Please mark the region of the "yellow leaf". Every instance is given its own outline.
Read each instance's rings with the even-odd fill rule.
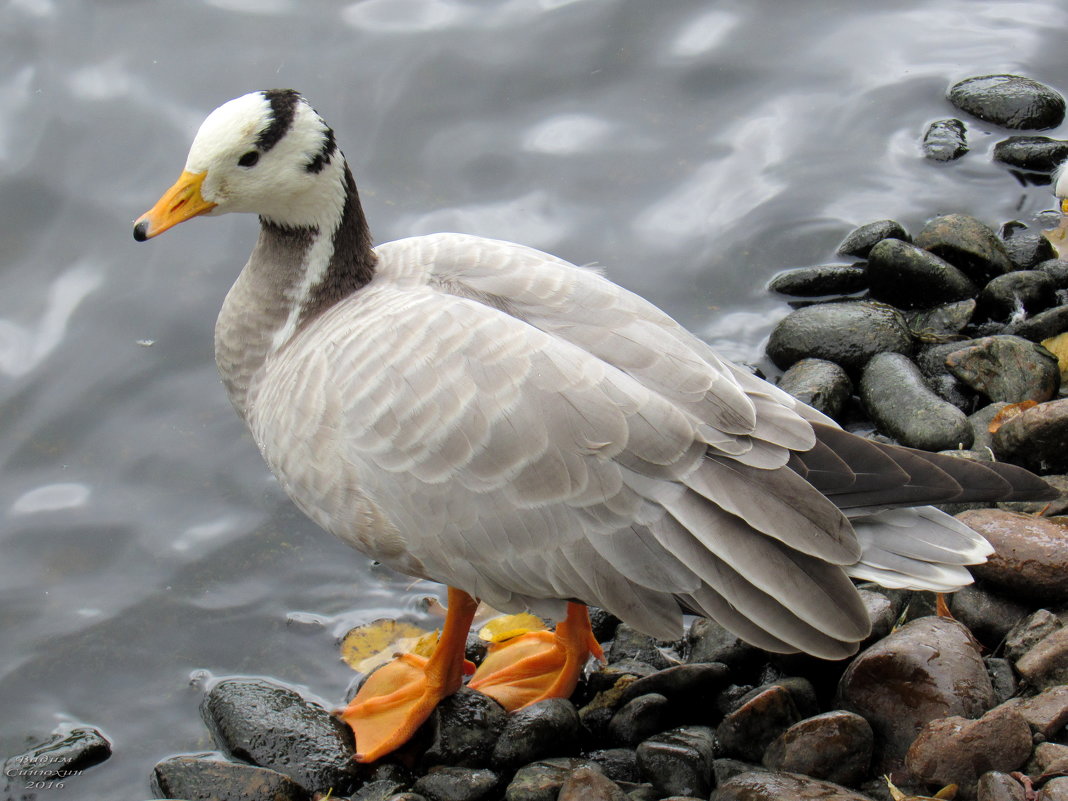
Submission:
[[[1061,223],[1056,228],[1042,231],[1042,233],[1051,244],[1059,259],[1065,248],[1065,239],[1068,232],[1068,217],[1062,217]]]
[[[514,615],[508,615],[491,620],[479,630],[479,636],[482,640],[493,643],[504,641],[531,631],[545,630],[546,626],[540,618],[528,613],[522,613]]]
[[[1046,340],[1041,343],[1043,346],[1057,357],[1061,374],[1063,380],[1068,380],[1068,332],[1064,332]]]
[[[395,654],[410,651],[425,634],[424,630],[413,624],[389,619],[380,619],[350,630],[341,641],[341,658],[351,667],[361,672],[366,672],[390,660]]]
[[[1004,407],[997,412],[988,425],[988,432],[992,434],[997,432],[1000,427],[1023,412],[1038,405],[1037,401],[1031,400],[1026,400],[1021,402],[1010,404]]]

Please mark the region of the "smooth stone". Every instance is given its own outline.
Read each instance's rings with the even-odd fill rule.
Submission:
[[[977,787],[977,801],[1027,801],[1024,786],[1010,775],[995,771],[990,771],[980,776]]]
[[[872,419],[880,429],[906,446],[933,451],[971,446],[973,437],[972,429],[964,413],[929,389],[918,367],[904,355],[893,353],[881,353],[872,358],[864,370],[860,383],[860,398]]]
[[[950,214],[937,217],[928,222],[914,241],[915,245],[931,252],[953,265],[978,285],[982,285],[997,275],[1010,272],[1014,267],[1003,243],[993,230],[974,217],[962,214]]]
[[[839,683],[837,706],[860,715],[868,721],[874,733],[873,768],[880,773],[899,768],[909,746],[923,726],[932,720],[952,715],[977,718],[994,704],[993,690],[976,642],[964,626],[954,621],[936,617],[924,617],[907,623],[859,654],[846,669]]]
[[[639,696],[652,693],[662,695],[670,701],[684,704],[686,709],[680,711],[695,715],[702,715],[714,706],[716,695],[728,684],[729,668],[725,664],[711,662],[685,664],[666,669],[635,681],[624,690],[621,700],[624,704]]]
[[[1043,347],[1020,337],[1001,335],[974,340],[966,347],[946,355],[946,366],[955,377],[994,402],[1003,401],[1011,403],[1033,400],[1040,403],[1054,397],[1060,385],[1060,373],[1057,358]]]
[[[1013,627],[1029,613],[1028,607],[1016,601],[1008,595],[991,592],[984,587],[973,584],[964,587],[948,596],[949,605],[954,617],[962,623],[983,645],[992,650],[1002,642]]]
[[[111,743],[96,729],[89,727],[77,727],[56,732],[45,742],[7,759],[4,763],[4,776],[36,782],[64,778],[75,775],[108,759],[112,752]]]
[[[718,758],[713,761],[712,769],[715,786],[721,786],[733,777],[746,773],[767,771],[762,765],[731,758]]]
[[[925,784],[941,786],[956,783],[963,797],[973,797],[981,774],[989,771],[1011,772],[1025,764],[1032,750],[1031,730],[1024,718],[1010,707],[1002,706],[989,711],[977,720],[970,720],[956,715],[930,721],[918,735],[908,750],[905,763],[912,776]]]
[[[913,312],[909,318],[909,327],[920,342],[938,343],[954,337],[970,322],[977,306],[976,299],[970,298],[928,309]]]
[[[716,738],[712,729],[702,726],[679,727],[650,738],[641,743],[637,749],[638,766],[643,776],[661,795],[674,795],[707,797],[712,788],[712,763],[717,754]]]
[[[767,347],[767,354],[779,368],[784,370],[803,358],[820,358],[838,364],[851,374],[857,374],[875,354],[886,351],[910,354],[913,348],[912,338],[903,315],[891,306],[879,303],[861,301],[813,305],[795,310],[778,323],[772,332]]]
[[[961,513],[957,518],[984,536],[995,549],[984,564],[971,566],[976,577],[1009,593],[1013,598],[1030,599],[1040,603],[1059,604],[1068,602],[1068,525],[1065,518],[1044,518],[996,509],[985,509]]]
[[[988,676],[990,677],[996,704],[1001,704],[1014,697],[1018,690],[1018,686],[1012,664],[1008,659],[997,657],[984,657],[984,663],[987,669]]]
[[[387,801],[430,801],[426,797],[420,794],[412,792],[403,792],[388,797]]]
[[[869,797],[833,783],[796,774],[780,772],[750,772],[737,775],[720,785],[711,797],[712,801],[817,801],[871,801]]]
[[[593,769],[586,767],[582,767],[571,772],[561,786],[557,801],[627,801],[627,796],[615,782]]]
[[[707,618],[697,617],[693,620],[687,635],[688,648],[687,663],[721,663],[734,670],[746,669],[755,665],[765,658],[765,653],[746,642],[717,622]]]
[[[572,772],[581,768],[588,768],[599,772],[599,767],[588,760],[576,758],[552,758],[529,764],[519,769],[507,787],[504,797],[506,801],[557,801],[562,786]]]
[[[837,419],[853,393],[853,385],[844,369],[831,361],[810,358],[801,360],[792,365],[779,380],[778,386],[789,394],[832,418]]]
[[[1018,661],[1036,644],[1050,634],[1065,626],[1059,616],[1045,609],[1039,609],[1016,624],[1006,637],[1005,641],[1004,650],[1006,657],[1014,661]]]
[[[610,742],[622,746],[634,746],[654,734],[669,728],[674,717],[675,712],[670,701],[663,695],[656,693],[649,693],[634,698],[623,705],[612,717],[608,725],[608,734]]]
[[[1016,668],[1020,675],[1033,686],[1042,689],[1068,683],[1068,628],[1062,627],[1040,640],[1016,662]]]
[[[606,657],[609,664],[625,660],[635,660],[646,663],[659,670],[681,662],[675,650],[676,643],[657,640],[639,631],[628,624],[622,623],[616,629],[615,636],[606,652]]]
[[[628,748],[607,748],[586,753],[585,758],[597,765],[605,776],[617,782],[629,782],[636,783],[640,781],[640,773],[638,768],[636,750]]]
[[[993,448],[998,458],[1023,466],[1040,473],[1063,473],[1068,471],[1068,449],[1063,446],[1068,440],[1068,398],[1043,403],[1022,412],[1000,426],[993,436]]]
[[[896,221],[887,219],[872,222],[862,225],[850,232],[836,250],[838,255],[849,257],[867,258],[873,246],[880,241],[891,238],[907,242],[912,240],[902,225]]]
[[[925,131],[922,142],[922,149],[926,158],[940,162],[950,161],[959,158],[968,152],[966,131],[964,123],[960,120],[952,118],[932,122]]]
[[[968,78],[953,85],[947,95],[948,100],[956,107],[985,121],[1014,129],[1044,129],[1056,127],[1063,121],[1065,113],[1065,101],[1061,95],[1049,87],[1030,78],[1009,74],[995,74]]]
[[[865,607],[871,622],[871,632],[862,645],[864,647],[888,635],[892,629],[897,619],[897,609],[893,601],[884,593],[860,588],[858,592]]]
[[[1052,686],[1035,696],[1024,699],[1014,699],[1008,703],[1029,723],[1033,731],[1047,739],[1057,736],[1068,724],[1068,683]]]
[[[833,295],[847,295],[860,292],[867,288],[866,272],[864,266],[832,265],[793,269],[781,272],[772,278],[767,287],[770,291],[797,297],[819,297]]]
[[[887,239],[878,243],[870,252],[867,273],[871,296],[875,299],[905,309],[924,308],[975,297],[979,290],[965,274],[943,259],[928,251],[900,240]]]
[[[492,746],[492,764],[499,769],[513,768],[550,756],[571,756],[578,748],[581,725],[577,710],[568,699],[555,698],[546,700],[518,710],[509,715],[497,742]]]
[[[488,801],[497,797],[496,790],[501,778],[494,772],[484,768],[474,768],[438,766],[431,769],[429,773],[417,779],[412,789],[416,793],[426,797],[430,801]]]
[[[1038,776],[1055,773],[1068,774],[1068,745],[1048,742],[1044,742],[1036,745],[1025,770],[1029,775]]]
[[[1054,258],[1038,264],[1036,268],[1044,272],[1051,277],[1057,289],[1068,289],[1068,260]]]
[[[924,346],[916,354],[915,361],[929,388],[945,401],[967,413],[976,408],[977,396],[973,390],[950,373],[946,364],[946,356],[966,346],[971,340],[953,341]]]
[[[1050,173],[1068,157],[1068,141],[1058,140],[1043,136],[1034,136],[1018,135],[1009,137],[995,144],[992,158],[1011,167],[1030,171]]]
[[[837,710],[807,718],[791,726],[772,742],[765,751],[762,759],[763,765],[771,770],[798,773],[844,785],[853,785],[861,781],[868,773],[873,749],[873,731],[865,719],[851,712]]]
[[[760,761],[765,750],[772,741],[802,717],[789,690],[782,686],[774,685],[760,692],[724,717],[717,728],[716,734],[726,755],[756,762]]]
[[[198,756],[176,756],[161,761],[154,767],[152,777],[153,790],[159,797],[179,799],[186,801],[247,801],[251,799],[270,799],[274,801],[310,801],[310,793],[288,776],[267,768]]]
[[[406,792],[405,785],[401,785],[394,781],[384,780],[372,780],[360,786],[358,790],[350,796],[349,801],[391,801],[400,794]]]
[[[1005,321],[1022,312],[1028,315],[1034,315],[1047,309],[1056,302],[1055,289],[1052,281],[1045,272],[1034,270],[1024,269],[995,277],[980,291],[978,313],[997,320]]]
[[[1032,271],[1041,263],[1055,257],[1056,252],[1050,240],[1040,231],[1029,229],[1025,224],[1013,221],[1004,225],[1002,229],[1003,243],[1015,267],[1020,271]],[[1052,278],[1042,271],[1037,272],[1052,282]]]
[[[476,691],[463,687],[457,692],[440,702],[431,715],[426,725],[430,732],[430,744],[423,756],[422,763],[425,768],[441,765],[470,768],[486,767],[496,760],[496,745],[513,718],[493,699]]]
[[[586,691],[592,696],[586,704],[579,709],[579,719],[594,741],[606,739],[610,721],[623,704],[622,698],[628,686],[639,677],[654,674],[656,670],[641,662],[627,660],[619,663],[606,665],[589,675]]]
[[[238,759],[286,774],[310,791],[325,791],[332,787],[337,794],[346,793],[356,779],[358,764],[354,760],[353,734],[348,727],[317,704],[307,701],[293,690],[264,680],[252,679],[228,679],[218,683],[206,695],[201,706],[201,712],[218,745]]]
[[[613,638],[618,627],[621,622],[619,618],[613,615],[609,612],[599,607],[589,606],[588,610],[591,628],[597,641],[601,643],[607,642]]]
[[[1036,801],[1068,801],[1068,777],[1061,776],[1050,780],[1044,784],[1037,796]]]
[[[1014,335],[1039,343],[1055,336],[1068,330],[1068,305],[1059,305],[1045,310],[1025,319],[1008,324],[1005,329],[1005,333]]]
[[[990,430],[990,426],[999,413],[1010,404],[1006,402],[994,402],[983,407],[967,417],[974,433],[972,448],[976,450],[986,451],[988,461],[992,459],[993,443],[993,434]]]

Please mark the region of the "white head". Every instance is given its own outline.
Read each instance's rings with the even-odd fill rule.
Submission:
[[[1062,212],[1068,213],[1068,160],[1060,164],[1055,170],[1052,175],[1053,191],[1055,196],[1060,200]]]
[[[195,215],[250,212],[281,226],[327,228],[337,223],[346,197],[345,160],[336,147],[332,130],[301,96],[293,90],[270,90],[247,94],[218,107],[206,118],[193,141],[181,179],[135,225],[135,238],[146,239]]]

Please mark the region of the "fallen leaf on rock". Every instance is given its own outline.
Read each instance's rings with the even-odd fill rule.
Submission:
[[[888,776],[884,776],[888,789],[893,801],[950,801],[955,798],[959,787],[955,784],[946,785],[932,796],[911,795],[904,792],[895,786]]]
[[[1062,376],[1062,380],[1068,377],[1068,332],[1064,332],[1041,342],[1043,346],[1057,357],[1060,371]]]
[[[1007,422],[1028,409],[1038,405],[1037,401],[1033,400],[1027,400],[1020,402],[1007,405],[998,411],[992,419],[988,426],[988,432],[992,434],[997,432],[999,428]]]
[[[417,648],[427,646],[424,642],[429,636],[431,649],[437,638],[436,632],[426,632],[414,624],[388,619],[381,619],[356,627],[348,632],[342,640],[340,648],[342,659],[351,667],[360,672],[367,672],[392,659],[395,654],[410,652],[428,655]]]
[[[489,621],[479,631],[479,636],[482,640],[493,643],[501,642],[531,631],[538,631],[547,629],[544,622],[536,616],[529,613],[522,613],[511,615],[506,615]]]

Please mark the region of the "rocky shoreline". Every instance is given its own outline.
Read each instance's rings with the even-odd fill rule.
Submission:
[[[935,615],[932,594],[860,585],[873,629],[857,656],[838,662],[770,654],[748,645],[712,621],[694,619],[682,641],[659,643],[595,609],[592,617],[608,662],[594,667],[569,701],[555,698],[508,716],[493,700],[465,688],[442,704],[409,745],[372,766],[355,764],[351,732],[322,705],[290,688],[265,679],[227,678],[210,685],[201,710],[219,751],[166,758],[152,772],[153,791],[162,799],[309,801],[326,797],[362,801],[666,801],[779,799],[883,800],[931,796],[946,785],[957,784],[957,797],[982,801],[1065,801],[1068,797],[1068,519],[1068,494],[1051,504],[1001,504],[948,509],[989,538],[998,553],[973,571],[977,581],[948,600],[955,620]],[[796,269],[775,276],[769,289],[790,297],[794,310],[771,332],[767,356],[782,371],[780,386],[860,434],[972,459],[997,459],[1028,466],[1068,493],[1068,402],[1062,383],[1068,355],[1068,266],[1041,231],[1013,221],[996,231],[966,214],[938,216],[913,235],[889,219],[853,230],[837,251],[848,263]],[[1046,87],[1018,76],[980,76],[952,87],[949,100],[969,114],[1012,128],[1049,129],[1064,118],[1064,100]],[[20,780],[59,781],[109,757],[111,747],[99,732],[81,726],[5,762],[10,793]],[[1068,143],[1037,137],[1009,137],[994,154],[1013,169],[1043,172],[1068,155]],[[955,119],[932,123],[921,144],[928,158],[947,162],[967,154],[967,125]],[[468,657],[478,662],[485,646],[472,635]]]

